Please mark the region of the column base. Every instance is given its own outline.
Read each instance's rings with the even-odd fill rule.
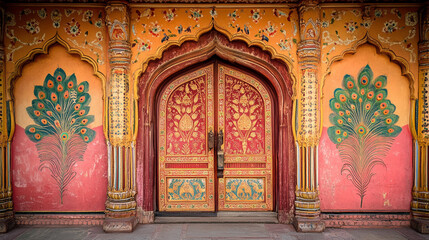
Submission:
[[[125,218],[106,218],[103,224],[103,230],[108,233],[117,232],[133,232],[137,224],[138,220],[135,216],[131,216],[133,217]]]
[[[415,230],[420,233],[427,234],[429,233],[429,218],[428,220],[424,219],[412,219],[410,223],[411,228]]]
[[[1,219],[0,220],[0,233],[5,233],[9,231],[15,227],[15,220],[13,216],[12,217]]]
[[[325,223],[319,218],[311,219],[309,218],[305,218],[295,217],[293,221],[293,227],[294,225],[296,231],[299,232],[323,232],[325,228]]]

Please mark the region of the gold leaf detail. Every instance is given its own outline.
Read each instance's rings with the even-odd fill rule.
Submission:
[[[183,98],[183,104],[188,105],[190,105],[191,104],[191,100],[189,96],[187,95],[186,94]]]
[[[247,105],[248,103],[248,99],[246,95],[244,95],[240,97],[240,103],[244,105]]]
[[[193,127],[193,122],[191,118],[188,114],[184,114],[182,118],[179,123],[179,128],[183,131],[188,131],[192,129]]]
[[[239,130],[246,131],[250,129],[252,124],[250,119],[247,115],[243,114],[238,120],[238,126]]]

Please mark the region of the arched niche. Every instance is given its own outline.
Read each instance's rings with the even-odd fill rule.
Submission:
[[[413,76],[408,70],[408,66],[401,57],[396,57],[393,52],[386,51],[371,41],[366,41],[336,59],[330,66],[329,72],[324,77],[322,105],[322,131],[319,147],[319,176],[321,207],[322,212],[409,212],[410,208],[412,184],[412,135],[410,119],[414,95],[415,84]],[[373,73],[372,83],[379,76],[384,75],[387,79],[386,89],[387,95],[386,99],[394,106],[394,113],[400,117],[394,125],[399,126],[401,130],[399,134],[391,138],[380,137],[374,138],[377,143],[362,140],[359,144],[363,148],[357,148],[353,150],[331,140],[328,133],[328,128],[334,125],[330,116],[334,112],[329,103],[334,97],[334,93],[339,87],[346,90],[347,86],[343,86],[344,75],[351,75],[357,84],[359,74],[367,65]],[[364,181],[368,182],[363,197],[358,188],[353,182],[360,177]],[[367,102],[380,113],[384,114],[381,104],[375,99]],[[381,150],[377,153],[380,157],[374,162],[370,155],[370,149],[376,149]],[[351,169],[346,157],[347,153],[351,157],[347,159],[354,159],[351,164],[356,172],[350,175],[347,169]],[[357,100],[362,97],[366,101],[369,91],[363,95],[359,94]],[[348,140],[355,135],[348,132]],[[350,118],[357,116],[352,113]],[[352,92],[346,97],[352,97]],[[343,109],[345,114],[347,109]],[[368,174],[363,174],[366,170]]]
[[[156,101],[158,92],[166,83],[172,75],[210,59],[216,57],[230,64],[251,70],[266,79],[266,84],[270,86],[276,98],[277,103],[275,107],[277,136],[276,135],[277,161],[276,185],[277,191],[277,208],[281,221],[288,222],[292,217],[291,213],[293,208],[295,184],[295,161],[289,161],[294,158],[294,149],[292,129],[292,104],[294,83],[291,78],[288,68],[285,63],[278,60],[273,60],[269,54],[257,47],[249,47],[246,43],[239,41],[231,41],[219,32],[214,30],[203,35],[196,41],[185,42],[181,45],[168,48],[163,54],[162,58],[150,62],[146,70],[139,78],[138,86],[139,100],[138,104],[139,118],[139,129],[137,139],[137,203],[141,216],[142,222],[151,221],[151,215],[156,209],[154,198],[156,192],[154,188],[156,179],[156,154],[154,150],[156,146]]]
[[[17,63],[17,71],[9,77],[8,86],[14,105],[15,131],[11,149],[12,175],[14,209],[17,213],[27,212],[104,212],[107,187],[107,150],[103,127],[104,89],[105,82],[104,77],[97,69],[97,65],[93,65],[94,61],[75,50],[73,50],[57,36],[52,39],[41,49],[35,49]],[[28,108],[32,106],[33,100],[38,98],[34,95],[35,87],[44,85],[45,79],[49,74],[53,75],[58,69],[62,69],[67,77],[75,75],[77,84],[88,81],[88,93],[91,99],[86,98],[89,102],[89,112],[83,116],[94,116],[94,121],[89,121],[86,131],[96,134],[87,142],[82,141],[83,137],[77,136],[72,132],[67,132],[70,140],[63,149],[66,153],[59,158],[50,150],[60,148],[57,141],[46,141],[41,144],[31,141],[29,136],[25,131],[26,127],[35,124],[34,118],[30,117]],[[72,175],[63,175],[63,180],[71,179],[61,194],[60,185],[53,176],[62,175],[53,173],[62,164],[53,164],[53,158],[60,162],[70,161],[70,170]],[[40,112],[45,110],[58,111],[55,106],[48,106],[47,101]],[[74,89],[64,85],[65,90],[54,90],[58,96],[69,89]],[[65,119],[58,117],[60,124],[67,124]],[[43,152],[52,158],[41,157]],[[64,105],[60,111],[68,111]],[[76,99],[75,104],[82,100]],[[70,98],[74,95],[70,92]],[[43,165],[42,158],[46,164]]]

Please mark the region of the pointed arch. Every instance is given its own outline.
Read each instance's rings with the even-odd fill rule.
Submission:
[[[295,157],[292,129],[292,103],[295,96],[294,86],[297,82],[292,79],[289,67],[283,61],[273,58],[269,52],[257,46],[249,46],[245,41],[232,41],[222,33],[215,29],[200,36],[198,41],[187,41],[178,46],[172,46],[162,53],[162,58],[150,61],[147,68],[138,78],[137,88],[139,96],[138,103],[139,107],[138,132],[136,139],[137,171],[136,175],[141,177],[137,179],[137,186],[138,192],[137,199],[138,209],[144,212],[137,213],[145,221],[149,221],[155,209],[154,197],[155,191],[152,187],[156,176],[156,137],[157,133],[156,118],[156,107],[159,91],[174,75],[215,58],[251,71],[263,77],[272,90],[273,95],[277,97],[274,105],[276,132],[276,147],[277,151],[276,158],[278,202],[277,203],[280,222],[288,222],[293,213],[293,193],[295,189],[295,178],[293,174],[296,170],[295,161],[289,161]]]
[[[66,52],[73,55],[79,55],[80,59],[87,63],[91,65],[93,69],[93,73],[97,78],[101,80],[102,85],[103,107],[105,113],[107,113],[107,107],[105,94],[106,84],[106,76],[100,71],[96,60],[95,60],[89,56],[84,54],[81,50],[71,47],[68,42],[61,38],[57,32],[53,37],[47,40],[41,48],[36,48],[32,50],[24,57],[20,59],[16,62],[14,71],[10,74],[6,81],[6,99],[13,101],[14,99],[13,93],[14,89],[15,81],[22,75],[22,71],[25,65],[35,59],[35,57],[41,54],[48,54],[51,46],[58,44],[65,48]],[[103,116],[103,131],[106,139],[108,138],[107,129],[108,125],[106,123],[107,120],[105,116]]]
[[[395,52],[388,48],[384,48],[380,42],[370,36],[368,31],[363,38],[359,40],[350,48],[345,50],[340,54],[332,58],[328,64],[328,65],[322,79],[322,83],[320,87],[321,99],[325,98],[324,97],[324,93],[323,91],[327,76],[331,73],[331,68],[334,63],[343,60],[347,54],[355,54],[360,46],[367,44],[374,46],[378,54],[387,55],[391,61],[399,65],[401,69],[401,74],[408,79],[409,83],[410,95],[411,101],[416,99],[414,86],[416,81],[414,76],[410,69],[410,65],[406,59],[402,57],[395,54]]]
[[[98,77],[102,82],[103,97],[105,92],[106,79],[105,75],[100,71],[98,65],[96,61],[90,57],[86,55],[80,50],[72,47],[63,39],[62,39],[57,32],[56,35],[50,39],[45,42],[41,48],[36,48],[32,50],[24,57],[20,59],[16,62],[14,71],[11,73],[7,79],[6,85],[7,87],[6,91],[7,95],[7,99],[9,100],[13,99],[13,93],[14,81],[19,78],[22,74],[23,67],[29,62],[34,60],[35,57],[40,54],[49,54],[49,48],[55,44],[59,44],[65,48],[68,53],[73,54],[79,55],[80,59],[88,63],[92,66],[94,71],[94,75]]]
[[[180,38],[175,41],[169,41],[165,44],[158,48],[155,55],[148,58],[143,61],[137,70],[133,72],[134,92],[136,99],[139,91],[137,87],[139,84],[139,80],[141,76],[146,70],[150,62],[158,59],[162,58],[164,52],[168,49],[172,47],[179,47],[186,42],[193,41],[198,42],[201,37],[206,34],[212,32],[216,32],[220,33],[226,37],[230,42],[235,41],[241,41],[247,44],[247,47],[255,46],[260,48],[264,51],[270,53],[272,59],[276,59],[282,61],[287,67],[289,71],[290,76],[294,84],[294,90],[295,88],[295,84],[297,81],[294,65],[294,61],[290,58],[283,54],[277,52],[274,47],[260,40],[251,40],[245,37],[239,35],[235,35],[220,26],[213,21],[207,27],[203,28],[194,35]],[[294,95],[295,97],[295,90]]]

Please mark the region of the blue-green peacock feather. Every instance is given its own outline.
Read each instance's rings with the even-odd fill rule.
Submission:
[[[394,139],[402,131],[401,127],[395,125],[399,117],[394,114],[396,108],[387,97],[388,93],[385,87],[388,79],[383,75],[379,76],[373,80],[373,73],[368,64],[360,71],[357,82],[351,75],[345,75],[343,81],[343,88],[335,89],[334,96],[330,101],[330,108],[334,112],[330,114],[330,122],[334,125],[328,128],[328,133],[330,140],[336,144],[343,162],[341,174],[345,173],[347,177],[357,189],[361,201],[360,206],[362,209],[363,199],[370,183],[372,176],[374,176],[373,169],[376,165],[381,165],[385,166],[384,159],[390,149]]]
[[[90,109],[89,105],[91,98],[88,92],[88,82],[84,81],[78,85],[74,74],[67,76],[63,69],[57,68],[54,73],[54,75],[48,74],[44,81],[43,86],[35,86],[34,91],[35,98],[32,102],[32,106],[28,107],[27,111],[29,115],[33,120],[35,124],[27,126],[25,130],[26,135],[36,144],[40,160],[39,170],[47,168],[58,185],[61,199],[61,203],[63,203],[63,196],[67,186],[77,174],[73,169],[76,162],[83,160],[83,155],[86,150],[87,144],[93,140],[96,132],[87,126],[94,121],[94,116],[88,114]]]

